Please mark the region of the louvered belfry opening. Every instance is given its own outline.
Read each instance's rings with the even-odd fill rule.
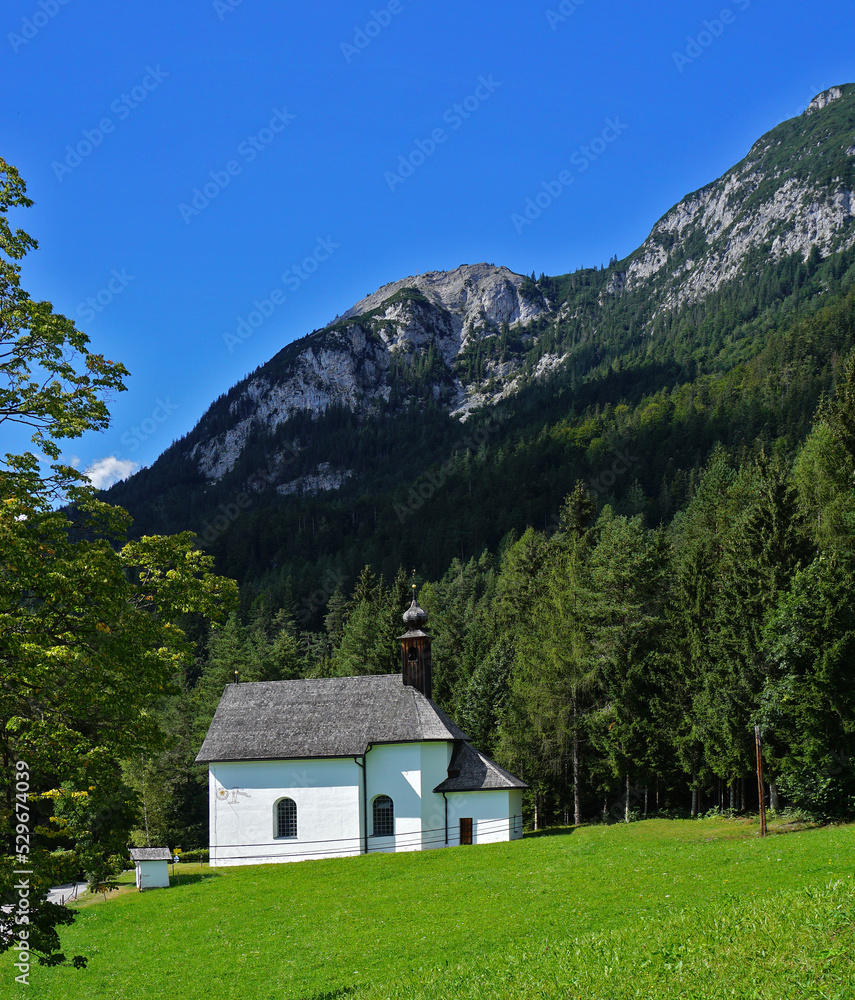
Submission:
[[[414,588],[414,594],[411,606],[402,616],[407,630],[404,635],[398,637],[401,644],[402,654],[402,676],[404,684],[415,688],[430,699],[432,695],[431,668],[431,637],[422,630],[428,620],[428,613],[418,605]]]

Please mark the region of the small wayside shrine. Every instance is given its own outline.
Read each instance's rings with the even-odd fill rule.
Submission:
[[[402,674],[228,684],[196,760],[209,766],[210,865],[216,866],[281,862],[376,852],[408,851],[519,839],[522,835],[522,791],[529,786],[472,747],[467,736],[431,699],[431,638],[424,630],[429,617],[414,598],[403,617],[406,630],[400,637]]]
[[[151,888],[170,886],[168,865],[174,858],[169,848],[138,848],[130,850],[130,855],[135,867],[135,880],[137,889],[141,891]]]

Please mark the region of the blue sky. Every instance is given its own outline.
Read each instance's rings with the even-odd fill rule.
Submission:
[[[170,442],[190,429],[215,398],[293,339],[324,325],[379,285],[405,276],[487,260],[523,272],[558,274],[632,252],[668,207],[734,165],[764,131],[801,112],[817,91],[855,80],[852,1],[669,0],[644,4],[599,0],[471,0],[466,5],[439,0],[343,0],[309,5],[259,0],[122,0],[5,0],[0,13],[0,155],[20,169],[36,205],[12,217],[41,243],[24,264],[24,287],[78,322],[97,350],[129,367],[129,390],[112,401],[112,428],[69,443],[65,456],[105,472],[151,463]],[[519,219],[546,184],[555,196],[528,226]],[[240,325],[260,305],[262,324]]]

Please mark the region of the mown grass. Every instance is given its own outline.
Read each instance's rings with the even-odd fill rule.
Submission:
[[[740,998],[855,997],[855,826],[839,826],[757,838],[756,823],[713,819],[698,821],[646,821],[625,826],[581,828],[509,844],[238,869],[185,866],[180,886],[81,905],[77,923],[63,935],[67,951],[90,957],[86,971],[33,969],[30,987],[11,986],[10,995],[50,1000],[133,1000],[137,998],[282,1000],[496,998],[736,997]],[[0,967],[10,984],[14,974],[7,956]]]

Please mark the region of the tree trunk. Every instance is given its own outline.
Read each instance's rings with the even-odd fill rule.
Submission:
[[[691,806],[691,817],[696,819],[698,811],[698,794],[697,790],[694,786],[697,776],[693,772],[692,779],[693,785],[692,789]]]
[[[563,759],[564,781],[564,795],[563,818],[564,826],[570,825],[570,812],[568,791],[567,786],[569,783],[570,779],[568,771],[568,762],[566,756]]]
[[[145,773],[145,761],[143,764],[143,793],[142,798],[143,802],[144,822],[146,838],[146,846],[151,848],[147,812],[147,799]]]
[[[780,811],[780,803],[777,782],[773,780],[769,782],[770,796],[770,809],[776,812]]]
[[[536,832],[539,828],[538,815],[538,794],[539,793],[535,792],[534,797],[534,829]]]
[[[578,738],[578,733],[574,725],[572,753],[573,751],[573,777],[574,799],[574,823],[577,827],[582,824],[581,809],[580,786],[579,776],[580,770]]]
[[[630,823],[630,781],[629,774],[627,771],[626,778],[625,813],[625,822]]]
[[[648,817],[648,787],[649,786],[645,785],[644,792],[644,819],[646,820]]]

